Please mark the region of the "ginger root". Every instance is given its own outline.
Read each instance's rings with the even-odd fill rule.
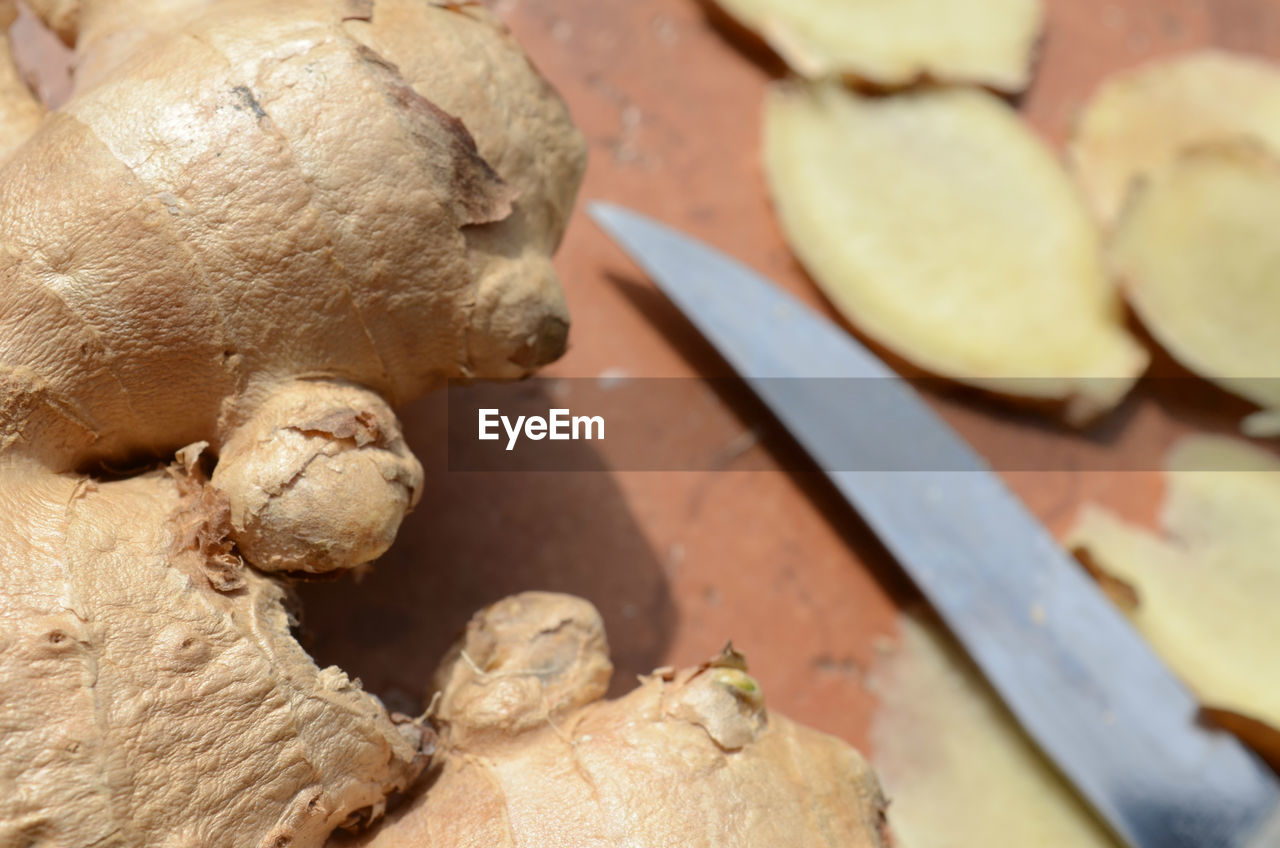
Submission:
[[[421,471],[400,445],[399,426],[387,410],[455,377],[519,377],[561,354],[568,319],[548,256],[559,240],[583,167],[583,145],[563,106],[497,24],[475,8],[445,8],[416,0],[156,3],[152,15],[139,17],[128,3],[79,3],[76,89],[69,104],[45,117],[3,165],[0,216],[6,223],[0,334],[0,451],[59,472],[168,456],[183,445],[206,440],[213,454],[226,454],[213,481],[233,501],[233,535],[257,566],[294,568],[312,552],[309,569],[352,567],[380,554],[421,485]],[[378,527],[366,517],[298,547],[296,516],[316,508],[304,478],[337,474],[381,505]],[[353,447],[378,458],[357,461],[330,445],[276,436],[282,426],[304,434],[321,417],[376,420],[376,436]],[[305,402],[312,388],[342,402]],[[475,90],[491,84],[501,97],[480,97]],[[10,101],[31,96],[10,86]]]
[[[495,848],[559,848],[563,846],[665,845],[749,848],[883,848],[885,801],[873,773],[858,753],[836,739],[799,726],[765,709],[761,687],[747,672],[744,659],[730,648],[704,665],[684,670],[661,669],[642,679],[638,688],[616,700],[602,701],[612,668],[599,613],[584,600],[550,593],[527,593],[506,599],[478,613],[437,673],[438,698],[433,710],[440,743],[427,780],[429,788],[357,844],[365,848],[444,848],[479,845]]]
[[[460,845],[566,845],[634,838],[647,844],[882,847],[884,802],[864,761],[845,745],[765,712],[759,688],[735,653],[683,672],[658,671],[625,699],[601,703],[611,670],[599,617],[585,601],[525,594],[482,612],[441,672],[442,700],[421,719],[393,715],[338,668],[318,668],[292,637],[286,578],[358,567],[384,552],[424,484],[392,409],[450,378],[518,378],[561,354],[568,320],[549,256],[560,240],[583,170],[583,144],[560,101],[488,14],[473,6],[412,0],[37,0],[32,7],[77,50],[76,90],[67,105],[49,113],[10,75],[0,75],[0,219],[7,229],[0,261],[0,693],[0,845],[320,848],[337,829],[358,830],[380,819],[399,792],[416,794],[374,838],[381,845],[424,839]]]
[[[422,487],[422,470],[405,445],[392,409],[451,378],[517,378],[561,354],[568,318],[550,263],[583,171],[585,148],[563,105],[499,25],[481,9],[411,0],[40,0],[31,6],[76,49],[76,87],[68,104],[50,113],[24,87],[0,38],[0,436],[0,698],[0,845],[321,846],[336,826],[357,826],[381,815],[387,794],[407,788],[426,763],[432,735],[419,723],[393,716],[337,668],[317,669],[291,636],[284,585],[262,571],[333,571],[364,564],[384,551]],[[11,0],[0,0],[0,22],[12,20]]]
[[[207,489],[177,474],[158,472],[108,484],[62,474],[9,476],[0,487],[0,506],[7,517],[0,548],[4,571],[0,600],[0,698],[4,705],[4,733],[0,756],[0,845],[200,846],[320,846],[335,827],[360,823],[381,813],[387,793],[405,788],[426,762],[424,731],[409,722],[393,723],[378,702],[336,668],[318,669],[292,638],[281,586],[249,569],[217,588],[205,571],[220,552],[207,544],[210,515],[200,500]]]

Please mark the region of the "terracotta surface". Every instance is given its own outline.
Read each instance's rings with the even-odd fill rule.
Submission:
[[[436,659],[474,609],[509,592],[532,588],[567,590],[594,600],[606,617],[624,689],[631,676],[662,664],[691,664],[718,650],[728,637],[747,654],[772,706],[862,746],[874,702],[862,683],[880,640],[894,637],[895,605],[914,596],[877,544],[817,474],[733,469],[795,467],[794,447],[770,441],[714,472],[448,473],[442,450],[443,402],[435,397],[403,411],[411,441],[432,468],[426,495],[393,551],[364,581],[304,585],[304,636],[320,661],[339,663],[400,709],[414,709]],[[592,161],[582,198],[614,200],[663,219],[732,253],[821,309],[827,308],[785,247],[769,209],[758,162],[759,106],[774,66],[715,27],[695,0],[500,0],[497,6],[542,69],[567,98],[591,145]],[[942,408],[982,445],[1033,437],[1035,450],[1061,450],[1055,470],[1008,473],[1010,483],[1054,530],[1064,530],[1080,502],[1096,498],[1134,517],[1150,519],[1159,498],[1158,473],[1095,469],[1152,462],[1193,417],[1214,428],[1230,427],[1242,406],[1197,382],[1176,379],[1149,388],[1087,437],[1034,426],[982,402],[946,402]],[[1150,57],[1209,43],[1262,52],[1280,50],[1280,2],[1240,0],[1053,0],[1037,82],[1020,103],[1043,136],[1060,144],[1079,105],[1105,74]],[[551,373],[570,377],[727,375],[726,366],[579,211],[558,259],[574,318],[571,350]],[[707,402],[744,433],[768,418],[751,398],[731,392]],[[667,438],[680,441],[682,422],[674,414]],[[1156,373],[1181,374],[1165,359]]]

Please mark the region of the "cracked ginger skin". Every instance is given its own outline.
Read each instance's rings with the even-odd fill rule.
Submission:
[[[392,409],[453,377],[516,378],[553,359],[563,350],[568,316],[548,258],[560,239],[583,170],[584,146],[564,107],[500,25],[476,7],[447,8],[421,0],[140,0],[39,0],[30,5],[76,47],[76,89],[67,105],[49,112],[24,87],[0,39],[0,510],[0,845],[321,846],[336,827],[357,827],[381,816],[387,794],[407,788],[426,763],[429,736],[419,724],[395,718],[338,669],[319,669],[293,640],[283,585],[266,572],[336,571],[367,562],[383,552],[422,488],[422,469],[405,445]],[[95,479],[92,470],[174,460],[175,465],[121,479]],[[0,0],[0,24],[13,20],[13,3]]]

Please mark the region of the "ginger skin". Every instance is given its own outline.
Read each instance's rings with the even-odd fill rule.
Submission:
[[[33,125],[3,165],[0,217],[6,224],[6,250],[0,258],[0,455],[62,472],[169,456],[181,446],[204,440],[217,455],[231,442],[269,443],[271,434],[239,432],[289,423],[259,413],[280,391],[306,396],[299,382],[363,390],[348,405],[353,417],[402,404],[454,377],[517,378],[561,355],[568,317],[548,256],[558,243],[583,169],[583,145],[563,106],[497,24],[475,8],[443,8],[422,0],[149,1],[147,16],[120,0],[57,6],[59,20],[79,21],[76,89],[70,102]],[[382,527],[334,525],[307,570],[354,567],[382,553],[375,545],[351,548],[352,561],[339,557],[346,534],[391,539],[403,513],[386,505]],[[344,467],[359,491],[390,488],[375,500],[412,506],[421,483],[417,464],[398,456],[402,468],[382,482],[383,460]],[[233,533],[254,535],[266,569],[278,560],[297,561],[287,521],[268,539],[273,522],[238,512]],[[1,115],[41,111],[13,74]],[[275,440],[282,468],[305,464],[315,446]],[[296,515],[315,506],[305,494],[274,511]],[[257,502],[257,492],[224,488],[236,507]],[[230,487],[253,475],[223,469],[214,481]],[[392,417],[378,427],[388,445],[400,438]],[[230,461],[274,461],[252,451]]]
[[[432,735],[418,723],[392,715],[337,668],[318,669],[291,634],[285,585],[264,572],[332,572],[369,562],[385,550],[422,487],[422,469],[405,444],[392,409],[453,378],[517,378],[561,354],[568,316],[548,258],[560,239],[584,165],[584,146],[563,105],[499,25],[476,7],[447,8],[424,0],[38,0],[30,5],[76,49],[76,87],[68,104],[50,112],[27,91],[0,37],[0,392],[0,696],[6,719],[0,747],[0,845],[320,847],[335,828],[363,826],[381,815],[388,794],[406,789],[426,763]],[[0,24],[13,20],[11,0],[0,0]]]
[[[612,672],[601,618],[588,602],[564,595],[532,592],[508,598],[476,614],[435,677],[439,693],[433,717],[440,738],[425,790],[357,843],[362,848],[451,848],[475,845],[509,848],[614,845],[679,845],[694,848],[884,848],[884,800],[872,770],[856,751],[839,741],[766,711],[760,686],[747,674],[743,658],[730,650],[704,665],[679,671],[663,668],[641,679],[639,687],[618,700],[602,701]]]
[[[0,704],[0,845],[195,848],[322,848],[335,832],[377,825],[396,794],[412,794],[368,846],[556,846],[627,841],[698,846],[883,848],[883,799],[865,762],[846,745],[766,713],[759,688],[735,653],[691,670],[656,672],[624,699],[602,702],[611,670],[599,615],[583,600],[526,594],[484,610],[440,671],[440,703],[420,720],[392,714],[337,668],[318,669],[292,636],[286,579],[299,572],[335,572],[369,562],[386,550],[424,481],[391,410],[450,378],[518,378],[563,352],[568,319],[551,263],[583,172],[584,147],[564,107],[500,26],[474,5],[399,0],[33,0],[31,7],[77,51],[76,89],[66,106],[48,113],[19,82],[6,49],[0,57],[0,431]]]

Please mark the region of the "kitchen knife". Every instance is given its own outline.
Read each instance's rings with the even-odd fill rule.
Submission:
[[[1125,844],[1135,848],[1273,848],[1280,845],[1280,780],[1231,734],[1198,723],[1198,704],[1092,581],[979,456],[902,379],[843,330],[742,264],[672,229],[617,206],[593,203],[590,214],[700,330],[823,470],[919,587],[1032,738]],[[878,380],[875,391],[852,392],[853,380]]]

